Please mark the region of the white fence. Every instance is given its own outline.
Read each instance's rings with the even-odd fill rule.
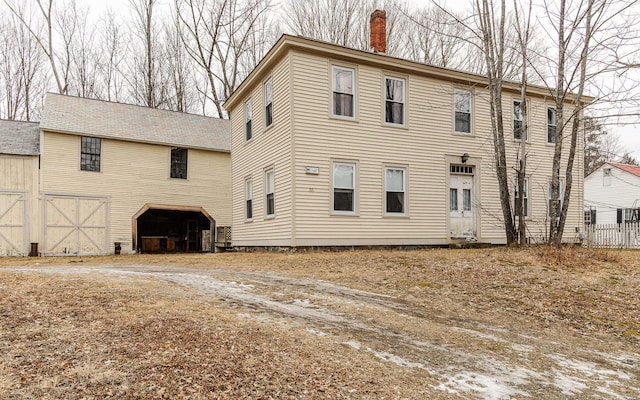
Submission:
[[[604,224],[586,225],[585,229],[586,233],[586,246],[594,248],[613,248],[640,249],[640,222],[635,221],[618,224]]]

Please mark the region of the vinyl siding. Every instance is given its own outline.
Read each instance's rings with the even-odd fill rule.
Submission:
[[[154,145],[107,139],[102,139],[101,172],[80,171],[80,136],[45,132],[43,136],[41,169],[43,194],[61,194],[79,196],[109,197],[109,243],[122,242],[123,252],[132,251],[132,217],[147,203],[181,206],[203,207],[215,221],[217,226],[229,226],[231,222],[231,200],[230,157],[228,153],[191,149],[188,153],[188,180],[170,179],[170,146]]]
[[[475,166],[475,188],[479,239],[486,242],[505,243],[505,237],[493,158],[489,98],[486,88],[473,88],[472,136],[454,134],[453,89],[466,87],[447,81],[401,71],[386,70],[365,64],[355,64],[297,50],[290,50],[286,58],[291,61],[290,78],[293,135],[282,134],[281,141],[260,147],[253,143],[244,143],[244,111],[238,107],[233,114],[234,242],[261,245],[262,240],[289,233],[293,236],[292,245],[304,246],[327,245],[395,245],[445,244],[449,242],[448,215],[448,180],[450,163],[460,163],[460,154],[469,153],[471,157],[467,164]],[[250,172],[247,165],[253,165],[254,204],[258,193],[263,193],[254,173],[276,155],[283,161],[275,165],[292,163],[293,178],[285,182],[294,182],[293,222],[288,232],[282,232],[287,227],[256,223],[256,217],[263,214],[257,203],[254,207],[254,222],[244,223],[244,179]],[[530,209],[529,230],[536,241],[547,231],[547,181],[550,177],[554,146],[546,144],[546,100],[536,96],[530,100],[530,139],[527,147],[530,188],[529,199]],[[333,161],[357,162],[357,215],[335,215],[331,210]],[[331,117],[331,65],[355,68],[356,101],[354,121]],[[407,215],[403,217],[384,216],[384,169],[386,165],[407,167]],[[406,127],[390,126],[384,123],[384,75],[397,76],[406,80]],[[566,232],[568,241],[574,238],[574,226],[582,227],[582,155],[578,153],[574,167],[574,185]],[[512,140],[511,103],[520,96],[516,92],[504,94],[505,136],[508,164],[514,165],[519,143]],[[261,100],[260,88],[253,88],[254,116]],[[319,167],[319,174],[306,174],[306,167]],[[280,63],[273,73],[278,74],[285,70]],[[569,142],[567,137],[565,147],[565,161]]]
[[[233,181],[232,193],[233,215],[232,241],[234,246],[290,246],[292,234],[292,183],[291,164],[292,160],[291,139],[291,110],[289,74],[289,58],[285,57],[274,66],[269,75],[265,75],[244,100],[235,108],[231,110],[232,126],[232,145],[231,157]],[[264,170],[274,168],[275,192],[275,217],[266,217],[265,201],[266,203]],[[265,129],[265,103],[263,83],[270,77],[272,81],[272,93],[273,121],[271,126]],[[251,222],[247,222],[245,216],[245,181],[248,176],[252,178],[253,204],[253,217]],[[244,101],[252,99],[252,140],[246,141],[245,134],[245,118]]]

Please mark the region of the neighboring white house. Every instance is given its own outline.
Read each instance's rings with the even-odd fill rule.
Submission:
[[[230,112],[232,129],[233,245],[240,247],[368,246],[373,245],[440,245],[469,240],[498,244],[506,242],[495,170],[488,89],[486,77],[387,56],[379,38],[384,39],[384,12],[376,11],[372,20],[372,51],[362,51],[306,38],[284,35],[225,103],[225,108]],[[555,101],[544,87],[528,86],[529,136],[525,138],[528,174],[524,193],[529,238],[534,241],[543,239],[548,227],[548,203],[555,135]],[[514,164],[520,147],[523,121],[520,111],[521,88],[517,84],[504,82],[503,110],[508,110],[505,119],[505,141],[509,166]],[[574,240],[583,226],[582,191],[582,145],[578,142],[571,200],[566,223],[565,240]],[[515,183],[515,170],[508,166],[511,181]]]
[[[38,168],[39,140],[40,136],[38,123],[1,120],[0,125],[0,256],[23,256],[29,254],[31,242],[37,243],[39,235],[38,226],[39,217],[38,196]]]
[[[640,167],[617,163],[607,162],[584,179],[584,195],[585,219],[588,223],[597,224],[613,224],[634,221],[640,221]]]

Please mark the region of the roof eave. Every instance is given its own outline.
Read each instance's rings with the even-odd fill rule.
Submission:
[[[488,85],[486,76],[431,65],[418,62],[341,46],[317,40],[284,34],[267,53],[256,67],[227,100],[223,105],[227,111],[235,107],[248,89],[254,86],[255,81],[265,75],[267,69],[290,49],[298,49],[317,54],[328,55],[336,59],[342,59],[377,65],[392,70],[402,70],[407,73],[416,74],[476,86],[486,87]],[[529,85],[527,89],[528,94],[543,97],[553,97],[552,89],[543,86]],[[516,82],[504,81],[503,90],[515,92],[520,92],[520,84]],[[581,100],[582,104],[590,104],[596,98],[582,94]],[[568,100],[576,99],[574,94],[568,94]]]
[[[76,136],[88,136],[111,140],[157,145],[179,147],[184,148],[226,153],[230,153],[230,149],[224,149],[212,147],[208,147],[189,145],[182,143],[176,143],[156,141],[124,138],[85,132],[78,132],[55,129],[45,127],[41,127],[42,133],[46,132],[60,134],[64,134]]]

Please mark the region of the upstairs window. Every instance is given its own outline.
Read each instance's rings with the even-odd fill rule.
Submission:
[[[184,148],[172,147],[171,150],[171,168],[170,170],[171,178],[183,179],[187,179],[188,150]]]
[[[251,211],[253,210],[252,203],[252,182],[250,178],[245,179],[245,192],[246,214],[246,220],[251,220],[253,212]]]
[[[471,92],[467,90],[455,89],[454,92],[455,125],[455,132],[469,134],[471,133]]]
[[[333,104],[332,111],[333,115],[354,118],[354,109],[355,99],[354,95],[355,83],[355,71],[349,68],[333,66],[332,69],[332,100]]]
[[[405,83],[404,79],[392,78],[387,77],[385,80],[385,122],[393,124],[404,125],[405,117]]]
[[[245,104],[246,127],[246,139],[247,141],[251,139],[252,137],[252,104],[251,100],[248,100]]]
[[[101,160],[100,162],[101,154],[101,139],[92,137],[81,137],[81,170],[85,171],[100,172]]]
[[[266,198],[265,200],[266,216],[275,216],[275,201],[274,194],[275,190],[274,179],[274,169],[270,169],[265,171],[265,194]]]
[[[273,120],[272,99],[272,82],[271,78],[265,82],[264,86],[265,108],[265,126],[268,127],[272,124]]]
[[[556,143],[556,124],[557,126],[556,117],[556,109],[551,107],[547,108],[547,143]]]
[[[515,140],[522,140],[523,124],[522,107],[520,101],[513,101],[513,136]],[[525,136],[525,142],[527,139]]]
[[[520,216],[520,197],[518,185],[518,181],[516,178],[514,181],[514,204],[515,216]],[[524,212],[523,214],[526,218],[528,215],[528,207],[529,209],[528,200],[528,193],[529,191],[528,178],[525,177],[524,182],[524,189],[523,193],[524,201]]]
[[[333,211],[338,212],[351,214],[355,213],[355,174],[356,168],[355,164],[347,163],[334,163],[333,168]]]
[[[387,214],[395,214],[404,215],[406,210],[405,203],[405,168],[386,167],[385,170],[385,210]]]

